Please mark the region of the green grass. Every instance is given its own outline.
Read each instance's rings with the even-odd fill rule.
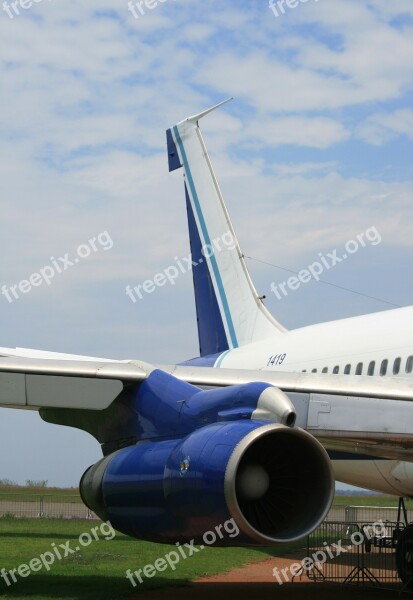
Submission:
[[[333,506],[363,506],[367,507],[371,506],[388,507],[393,507],[397,508],[398,504],[398,498],[394,496],[378,495],[344,495],[336,494],[334,501]],[[413,509],[413,500],[405,499],[406,509]]]
[[[53,496],[53,502],[66,501],[68,496],[74,497],[80,500],[80,496],[78,488],[33,488],[22,486],[12,487],[14,486],[0,486],[0,496],[8,495],[19,496],[19,500],[24,501],[25,497],[30,501],[30,496]],[[363,506],[397,506],[398,499],[394,496],[378,495],[341,495],[338,493],[335,497],[333,506],[346,506],[350,505]],[[413,508],[413,500],[406,500],[406,508]]]
[[[138,541],[120,534],[110,541],[105,541],[103,534],[99,532],[100,541],[94,541],[91,545],[68,557],[54,563],[48,572],[44,569],[24,579],[16,575],[18,582],[8,587],[0,577],[0,598],[8,599],[19,598],[33,600],[110,600],[134,596],[148,589],[181,585],[204,575],[211,575],[277,555],[283,555],[300,547],[305,547],[305,543],[266,549],[232,548],[208,548],[179,563],[175,571],[168,569],[134,588],[126,578],[126,570],[138,570],[162,557],[174,547]],[[51,543],[58,545],[70,541],[71,549],[79,545],[79,536],[100,525],[98,522],[56,519],[22,519],[0,518],[0,569],[12,570],[51,550]],[[389,496],[360,496],[336,495],[334,506],[397,506],[397,498]],[[62,490],[19,488],[4,488],[0,492],[29,495],[34,494],[61,496],[76,494],[77,490]],[[413,501],[408,501],[407,508],[413,507]]]
[[[100,541],[95,541],[88,547],[60,561],[56,561],[48,572],[44,569],[24,579],[16,575],[18,582],[9,587],[0,578],[0,598],[21,598],[33,600],[51,600],[55,599],[76,600],[110,600],[127,597],[157,587],[184,585],[200,576],[221,573],[247,563],[263,560],[274,555],[280,555],[304,545],[299,544],[268,549],[228,548],[208,548],[180,562],[175,571],[168,569],[134,588],[126,578],[126,570],[134,571],[154,562],[176,547],[138,541],[117,533],[112,541],[105,541],[99,532]],[[58,545],[70,540],[70,547],[74,549],[79,543],[79,535],[90,531],[99,522],[29,519],[0,519],[0,568],[14,569],[51,550],[51,543]]]

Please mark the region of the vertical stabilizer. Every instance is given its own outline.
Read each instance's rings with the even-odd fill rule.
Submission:
[[[212,354],[254,342],[284,331],[283,327],[274,319],[263,304],[254,287],[250,277],[222,196],[198,123],[199,119],[226,102],[225,102],[181,122],[167,131],[167,142],[169,166],[170,171],[183,167],[184,169],[189,232],[193,264],[193,275],[201,356]]]

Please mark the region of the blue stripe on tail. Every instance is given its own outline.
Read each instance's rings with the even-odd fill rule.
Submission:
[[[205,356],[222,352],[229,349],[228,344],[223,323],[207,263],[202,253],[202,246],[195,220],[186,185],[185,186],[186,202],[191,253],[193,262],[197,263],[193,268],[193,278],[197,318],[198,331],[200,350],[200,356]]]
[[[212,247],[211,242],[200,204],[192,175],[188,162],[184,146],[179,133],[177,126],[173,128],[174,137],[178,144],[182,160],[184,165],[188,183],[195,208],[205,242],[207,245]],[[238,347],[238,343],[232,318],[218,265],[215,257],[213,253],[209,260],[211,265],[217,286],[231,341],[232,347],[234,348]]]

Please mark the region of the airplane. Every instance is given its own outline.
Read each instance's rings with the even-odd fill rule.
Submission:
[[[241,534],[235,539],[217,540],[223,545],[273,545],[301,539],[317,528],[327,515],[334,496],[335,480],[401,497],[413,497],[413,419],[410,404],[413,398],[413,306],[287,330],[270,313],[253,285],[199,127],[199,121],[229,100],[171,126],[166,132],[169,172],[183,168],[200,356],[177,365],[154,365],[138,360],[114,360],[25,349],[0,348],[0,407],[37,410],[45,422],[78,428],[91,434],[102,446],[103,458],[85,472],[80,481],[80,494],[88,507],[117,530],[140,539],[165,543],[200,542],[204,531],[233,518]],[[402,577],[409,560],[406,552],[398,557]]]

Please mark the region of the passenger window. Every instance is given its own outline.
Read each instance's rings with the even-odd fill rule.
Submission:
[[[328,373],[328,367],[324,367],[322,370],[322,373]]]
[[[388,360],[386,359],[384,359],[381,364],[380,369],[380,374],[381,376],[385,376],[387,372],[388,364]]]
[[[362,375],[363,367],[363,363],[361,362],[357,364],[355,374],[358,375]]]
[[[400,370],[401,362],[401,358],[399,357],[395,359],[393,366],[393,374],[395,375],[399,374]]]
[[[339,372],[339,366],[335,366],[333,369],[333,373],[336,374],[340,373]]]
[[[409,356],[406,361],[405,372],[407,373],[411,373],[413,370],[413,356]]]
[[[348,375],[349,374],[351,373],[351,364],[347,364],[344,369],[344,374]]]
[[[317,373],[317,368],[313,368],[315,369],[312,369],[312,373]]]
[[[371,361],[369,364],[368,369],[368,376],[372,376],[374,375],[375,367],[375,361]]]

